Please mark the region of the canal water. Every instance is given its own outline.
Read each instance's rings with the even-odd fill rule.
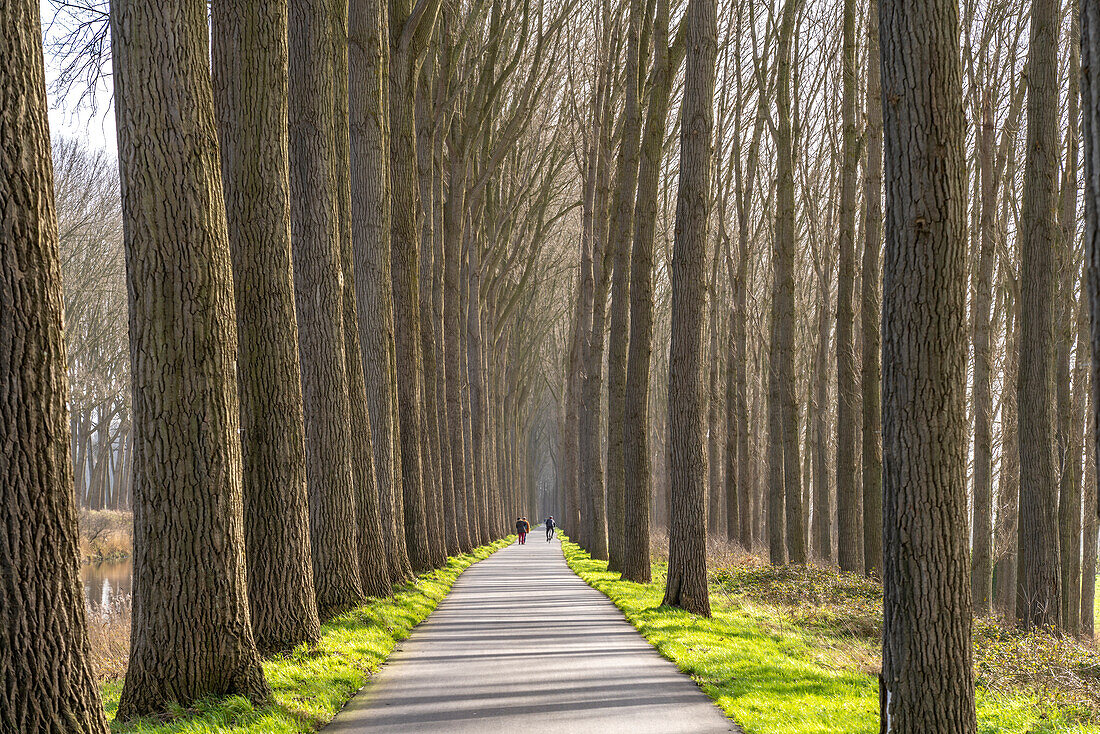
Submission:
[[[129,597],[132,591],[132,559],[82,564],[81,573],[87,603],[92,608],[109,608]]]

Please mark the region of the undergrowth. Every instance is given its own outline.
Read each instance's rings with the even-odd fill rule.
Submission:
[[[79,535],[78,545],[81,561],[85,563],[96,563],[104,561],[119,560],[130,557],[132,553],[132,514],[128,512],[105,510],[80,510],[78,517]]]
[[[606,594],[659,652],[695,679],[703,691],[750,734],[870,734],[879,731],[877,678],[881,664],[881,584],[863,577],[818,567],[775,567],[725,547],[711,547],[709,554],[712,618],[704,619],[661,604],[666,566],[659,540],[655,543],[654,582],[645,585],[624,581],[571,542],[562,543],[569,566],[590,585]],[[990,621],[977,620],[974,633],[979,732],[1017,734],[1100,734],[1100,659],[1092,649],[1074,641],[1042,633],[1025,634],[1003,631]]]
[[[322,625],[321,638],[315,646],[302,645],[291,652],[264,660],[262,668],[273,692],[272,700],[264,706],[255,706],[242,697],[203,700],[187,707],[173,706],[160,718],[145,718],[124,723],[113,720],[122,687],[121,679],[102,683],[103,700],[110,719],[112,732],[142,734],[302,734],[313,732],[331,720],[389,656],[397,642],[407,637],[413,628],[427,616],[447,594],[462,570],[512,542],[510,538],[481,547],[469,554],[450,558],[445,567],[419,576],[416,580],[397,589],[392,597],[373,600]]]

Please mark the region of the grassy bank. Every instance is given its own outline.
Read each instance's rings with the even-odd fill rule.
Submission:
[[[95,563],[129,558],[132,554],[132,513],[107,510],[91,510],[81,509],[78,516],[79,532],[78,545],[82,563]]]
[[[368,604],[337,617],[323,625],[321,641],[314,647],[302,646],[288,654],[265,660],[262,667],[273,690],[272,702],[262,707],[254,707],[245,699],[238,697],[200,702],[189,708],[177,707],[161,720],[144,719],[124,724],[111,720],[112,731],[148,734],[210,734],[224,732],[238,734],[302,734],[315,731],[330,720],[383,663],[399,640],[406,638],[412,629],[426,617],[447,594],[461,572],[473,563],[487,557],[510,542],[506,539],[478,549],[470,554],[450,559],[444,568],[425,574],[401,588],[391,598],[371,600]],[[103,686],[104,703],[110,717],[114,715],[121,690],[121,680],[106,681]]]
[[[865,579],[821,569],[774,568],[764,565],[721,565],[711,572],[712,619],[703,619],[672,608],[661,607],[665,570],[663,561],[655,562],[653,584],[624,582],[572,542],[563,543],[569,565],[587,583],[607,595],[659,652],[696,680],[704,692],[751,734],[872,734],[879,731],[877,677],[880,665],[881,587]],[[1001,632],[992,623],[978,622],[975,633],[975,658],[978,686],[979,732],[1019,734],[1100,733],[1100,657],[1082,645],[1041,635],[1020,635]]]

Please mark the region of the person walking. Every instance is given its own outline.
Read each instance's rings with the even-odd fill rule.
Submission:
[[[547,542],[550,542],[554,536],[555,532],[556,525],[553,516],[549,516],[545,522],[546,534],[546,538]]]
[[[529,529],[529,523],[522,517],[518,517],[515,525],[520,544],[525,544],[526,536]]]

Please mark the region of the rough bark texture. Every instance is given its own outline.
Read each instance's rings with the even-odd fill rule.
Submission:
[[[206,4],[197,0],[117,0],[111,4],[112,49],[130,312],[130,343],[134,437],[134,575],[130,662],[117,713],[120,720],[157,713],[171,700],[185,706],[203,696],[239,694],[259,703],[269,696],[251,631],[246,583],[233,284],[209,70]]]
[[[430,556],[433,567],[443,566],[447,557],[446,540],[447,531],[453,524],[444,522],[444,491],[441,465],[436,387],[437,383],[437,362],[435,342],[432,278],[434,271],[434,245],[433,186],[436,175],[434,161],[435,139],[435,120],[432,114],[430,78],[426,69],[422,74],[417,90],[416,110],[417,146],[417,172],[422,212],[420,246],[419,298],[421,319],[421,350],[423,362],[422,383],[422,423],[424,434],[421,446]]]
[[[393,411],[396,363],[394,339],[390,239],[389,149],[384,101],[388,44],[383,33],[385,10],[381,0],[350,0],[349,13],[349,90],[352,242],[355,267],[355,282],[362,357],[381,523],[391,580],[396,583],[407,579],[412,573],[404,543],[400,479],[395,458],[397,428]]]
[[[974,418],[973,461],[973,507],[972,520],[973,546],[971,587],[975,615],[986,616],[991,612],[993,539],[992,486],[993,480],[991,366],[992,361],[990,311],[993,289],[993,270],[995,258],[994,228],[996,203],[994,164],[994,135],[992,101],[987,90],[982,103],[982,122],[978,137],[979,176],[981,192],[980,209],[980,248],[974,286],[972,334],[974,354],[973,400]]]
[[[971,613],[966,518],[966,385],[967,333],[965,321],[967,242],[965,136],[959,56],[958,4],[951,0],[935,0],[921,4],[882,0],[880,4],[886,198],[883,321],[884,661],[880,681],[881,731],[890,734],[937,732],[974,733],[976,729],[971,643]]]
[[[882,116],[880,70],[878,2],[869,3],[867,27],[867,76],[865,139],[867,157],[864,184],[864,246],[862,264],[861,328],[862,336],[861,386],[862,390],[862,481],[864,537],[864,569],[866,573],[882,576],[882,449],[881,414],[881,307],[882,191]]]
[[[458,162],[452,146],[449,170],[449,183],[444,215],[443,251],[444,257],[443,271],[444,275],[443,334],[445,365],[447,428],[451,451],[451,465],[460,549],[468,551],[478,544],[477,523],[473,521],[472,477],[467,474],[465,455],[466,450],[463,423],[463,383],[461,324],[462,314],[461,291],[461,248],[462,217],[464,216],[465,162]],[[572,445],[574,457],[576,444],[574,440]],[[575,484],[575,468],[573,474]]]
[[[785,0],[777,54],[775,142],[777,151],[776,176],[777,180],[771,350],[769,361],[768,412],[769,555],[773,563],[806,563],[806,554],[801,495],[801,463],[799,457],[798,405],[794,367],[794,262],[796,243],[792,114],[791,103],[791,47],[799,4],[798,0]]]
[[[237,319],[237,364],[241,428],[242,472],[248,589],[253,633],[258,650],[265,653],[287,650],[302,642],[313,643],[320,634],[312,577],[302,395],[291,256],[287,114],[288,59],[286,1],[258,4],[240,0],[226,0],[211,6],[213,79]]]
[[[837,384],[837,417],[836,480],[838,515],[838,562],[842,572],[863,572],[865,565],[860,550],[860,533],[864,526],[859,510],[857,475],[858,429],[856,416],[860,409],[861,392],[856,369],[854,334],[856,171],[858,160],[858,145],[855,121],[856,99],[855,58],[855,0],[844,0],[843,8],[842,97],[842,160],[839,211],[839,255],[836,326]],[[864,529],[867,535],[880,535],[880,527],[868,528]]]
[[[332,25],[333,58],[335,62],[334,135],[336,157],[334,170],[337,198],[339,251],[342,279],[343,330],[349,409],[351,475],[357,510],[359,572],[364,594],[377,597],[388,596],[392,591],[385,539],[381,521],[364,373],[356,291],[356,278],[353,249],[351,202],[349,86],[349,7],[348,0],[330,0],[332,6],[328,16]]]
[[[653,334],[653,279],[654,233],[657,211],[657,194],[671,80],[668,56],[669,0],[658,0],[654,20],[654,53],[650,79],[650,91],[640,155],[631,253],[629,338],[624,426],[624,540],[622,578],[646,584],[651,580],[649,543],[652,488],[652,471],[649,436],[649,389]]]
[[[1000,615],[1007,619],[1015,619],[1017,564],[1017,521],[1019,493],[1019,448],[1017,438],[1016,396],[1015,390],[1018,359],[1017,343],[1018,323],[1015,305],[1007,307],[1006,321],[1005,360],[1001,410],[1002,430],[1001,444],[1002,458],[997,491],[998,507],[994,538],[998,556],[994,568],[994,594],[996,607]]]
[[[609,244],[614,262],[608,355],[607,499],[609,545],[609,570],[621,572],[624,562],[625,496],[624,431],[630,306],[629,301],[631,250],[641,139],[640,82],[641,35],[646,3],[642,0],[630,0],[622,138],[618,164],[617,185]]]
[[[1056,247],[1055,190],[1060,154],[1058,133],[1058,67],[1057,60],[1059,3],[1055,0],[1037,0],[1033,3],[1028,51],[1027,137],[1020,238],[1020,348],[1018,386],[1018,423],[1020,454],[1020,495],[1018,525],[1017,619],[1023,628],[1060,624],[1061,606],[1057,513],[1058,493],[1054,453],[1053,377],[1054,253]]]
[[[1085,239],[1085,286],[1088,294],[1091,352],[1091,382],[1089,422],[1092,435],[1087,447],[1090,459],[1085,479],[1089,484],[1086,494],[1092,502],[1085,505],[1090,513],[1093,530],[1089,543],[1093,551],[1087,563],[1095,563],[1096,538],[1094,513],[1100,513],[1100,506],[1097,502],[1097,482],[1100,477],[1097,467],[1100,462],[1100,402],[1097,398],[1097,391],[1100,384],[1100,220],[1100,124],[1100,85],[1093,72],[1098,70],[1092,65],[1092,59],[1100,59],[1100,0],[1081,0],[1081,81],[1084,175]],[[1092,604],[1091,594],[1086,602],[1083,597],[1083,603]]]
[[[1068,41],[1068,60],[1067,127],[1065,131],[1065,165],[1062,181],[1059,235],[1061,246],[1056,248],[1057,273],[1055,343],[1055,370],[1057,425],[1056,431],[1059,462],[1059,506],[1058,513],[1061,584],[1063,598],[1061,624],[1064,631],[1072,635],[1078,634],[1080,625],[1082,502],[1082,445],[1083,411],[1080,400],[1084,397],[1078,370],[1071,371],[1070,362],[1077,340],[1077,221],[1079,105],[1080,79],[1079,24],[1072,24]],[[1077,3],[1071,0],[1066,11],[1071,19],[1077,16]],[[1075,366],[1089,355],[1080,348],[1074,358]]]
[[[668,573],[663,604],[677,606],[699,615],[711,615],[706,568],[706,496],[707,462],[704,432],[705,372],[702,365],[708,208],[711,176],[710,154],[714,117],[713,102],[717,48],[717,9],[715,0],[690,0],[685,16],[687,44],[682,130],[680,138],[680,165],[671,281],[672,301],[671,346],[669,356],[669,454],[672,503]]]
[[[822,281],[817,302],[818,340],[814,371],[813,430],[813,480],[814,486],[813,509],[813,551],[818,560],[824,563],[833,563],[835,559],[833,545],[833,515],[834,509],[833,474],[835,470],[829,456],[829,391],[830,315],[829,307],[832,269],[827,266],[822,274]]]
[[[397,395],[397,418],[399,426],[400,466],[406,548],[413,571],[419,574],[432,568],[427,538],[427,521],[420,450],[423,437],[420,412],[423,366],[419,304],[420,200],[416,174],[415,82],[419,69],[415,50],[411,49],[404,30],[408,15],[405,9],[398,13],[391,2],[389,35],[390,43],[389,94],[391,214],[391,248],[396,357],[400,369],[396,373]]]
[[[84,600],[77,560],[78,533],[70,446],[67,369],[63,330],[63,301],[54,198],[39,2],[16,0],[0,4],[0,55],[5,60],[0,69],[0,374],[4,393],[0,407],[0,519],[0,623],[0,730],[49,734],[104,734],[108,731],[95,679],[89,666]]]
[[[331,0],[292,0],[289,5],[290,71],[289,96],[291,101],[289,116],[292,245],[300,353],[302,358],[302,383],[306,433],[306,457],[315,593],[322,620],[359,603],[363,594],[360,578],[357,488],[351,462],[352,448],[344,324],[344,291],[335,111],[338,97],[332,23],[318,23],[316,18],[327,18],[332,8]]]

